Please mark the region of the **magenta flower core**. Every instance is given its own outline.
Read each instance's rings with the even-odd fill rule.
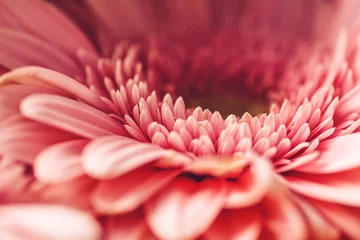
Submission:
[[[162,20],[150,14],[152,7],[146,3],[137,11],[136,4],[123,1],[123,8],[111,1],[79,3],[56,3],[59,9],[47,2],[19,0],[19,5],[0,0],[0,8],[5,13],[0,18],[0,72],[0,203],[0,239],[92,240],[139,239],[189,240],[272,239],[360,239],[360,195],[356,194],[360,187],[360,161],[358,157],[360,116],[359,56],[358,45],[354,39],[356,25],[344,29],[341,17],[335,40],[329,40],[333,33],[328,30],[329,42],[306,36],[313,30],[311,22],[303,22],[299,16],[282,16],[293,21],[288,25],[277,25],[277,34],[266,28],[254,33],[232,27],[231,13],[237,14],[235,5],[222,5],[224,13],[218,23],[228,27],[207,28],[207,7],[215,7],[200,1],[183,8],[177,0],[173,8],[159,3],[157,8],[165,12]],[[268,24],[266,19],[277,22],[273,14],[261,20],[258,16],[268,16],[258,8],[261,14],[254,10],[244,11],[243,18],[260,28]],[[301,25],[301,36],[295,38],[290,24]],[[326,16],[316,15],[313,28],[324,22]],[[117,15],[130,20],[128,25],[118,23]],[[340,4],[344,12],[351,13],[348,6]],[[76,23],[80,24],[89,37],[80,31]],[[87,13],[89,22],[81,21]],[[58,9],[66,11],[73,21]],[[91,32],[84,25],[94,26]],[[299,8],[308,9],[300,3]]]

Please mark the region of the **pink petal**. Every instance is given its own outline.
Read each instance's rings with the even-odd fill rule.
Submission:
[[[265,222],[265,229],[264,236],[273,236],[269,239],[283,240],[296,239],[308,239],[308,231],[306,221],[298,207],[294,203],[291,199],[291,193],[279,182],[273,183],[273,185],[267,196],[264,200],[262,204],[263,214]]]
[[[360,191],[360,168],[355,169],[343,172],[330,174],[316,174],[294,173],[285,177],[288,181],[290,187],[295,191],[301,194],[317,199],[342,204],[360,207],[360,195],[355,193]]]
[[[29,118],[42,123],[53,126],[60,129],[71,132],[80,136],[88,138],[94,138],[102,136],[115,134],[120,135],[127,135],[127,134],[122,124],[114,120],[106,114],[86,104],[64,97],[45,94],[36,94],[28,97],[22,101],[20,108],[23,115]]]
[[[359,229],[360,223],[360,212],[359,208],[356,208],[338,205],[336,204],[319,201],[311,200],[312,204],[322,211],[322,212],[328,219],[351,239],[360,239],[360,233]]]
[[[36,65],[48,68],[73,76],[79,76],[83,75],[83,68],[76,60],[73,56],[65,53],[62,49],[32,35],[24,32],[8,29],[0,29],[0,47],[2,50],[0,53],[0,64],[10,69],[14,69],[18,67],[29,65]]]
[[[37,0],[28,1],[26,0],[17,0],[16,2],[4,0],[0,0],[0,7],[3,11],[0,15],[0,26],[3,28],[10,28],[33,34],[38,37],[57,46],[57,48],[65,50],[68,53],[75,53],[78,48],[84,48],[94,52],[94,48],[90,42],[82,32],[61,12],[51,5],[43,1]],[[12,17],[10,21],[6,18],[7,15]]]
[[[264,196],[267,192],[273,181],[274,173],[271,164],[266,160],[262,159],[258,157],[254,157],[249,169],[245,170],[240,176],[236,182],[227,181],[226,183],[229,189],[229,195],[226,202],[226,208],[236,208],[247,207],[255,204],[259,202]]]
[[[4,154],[14,159],[18,160],[22,160],[27,162],[31,164],[38,153],[47,147],[60,142],[71,140],[75,138],[75,136],[67,132],[61,131],[57,129],[29,120],[21,116],[16,117],[18,118],[13,118],[8,121],[6,125],[3,125],[0,129],[0,153]]]
[[[0,89],[0,122],[5,119],[9,117],[19,113],[19,106],[21,101],[26,97],[32,94],[37,93],[46,93],[57,94],[56,91],[50,90],[51,89],[36,86],[22,85],[16,84],[12,84],[10,85],[2,86]]]
[[[146,164],[167,156],[168,151],[157,146],[151,144],[138,142],[129,138],[117,136],[109,136],[96,139],[89,144],[85,149],[82,156],[84,169],[86,173],[95,178],[104,179],[110,179],[124,174]]]
[[[259,236],[262,230],[262,218],[258,207],[253,207],[255,208],[250,208],[238,210],[224,210],[217,218],[213,224],[205,234],[205,238],[208,240],[213,240],[226,239],[230,240],[253,239],[258,239]]]
[[[43,68],[39,67],[34,67],[31,66],[27,67],[22,67],[10,72],[5,74],[0,77],[0,85],[12,83],[20,83],[30,85],[42,86],[47,88],[54,89],[61,92],[65,94],[81,100],[105,112],[110,111],[109,107],[101,100],[99,95],[93,92],[88,88],[75,80],[65,75],[58,72]]]
[[[218,180],[206,179],[200,182],[196,182],[190,179],[184,178],[180,178],[170,185],[158,195],[145,205],[147,216],[147,220],[150,227],[157,237],[164,239],[194,239],[206,231],[213,222],[221,210],[225,201],[227,193],[222,181]]]
[[[101,182],[92,195],[92,202],[95,209],[99,212],[105,214],[112,214],[133,211],[145,202],[151,197],[171,182],[182,170],[157,170],[147,166],[146,166],[130,172],[115,179]]]
[[[100,240],[101,234],[101,230],[99,225],[94,218],[87,214],[74,209],[67,208],[63,206],[53,205],[35,205],[4,205],[0,206],[0,215],[2,216],[0,219],[0,236],[6,233],[15,236],[21,236],[20,239],[35,240]]]
[[[126,215],[122,215],[115,217],[110,217],[107,221],[105,227],[107,233],[105,238],[108,240],[118,240],[122,239],[133,240],[156,240],[155,236],[151,233],[146,223],[145,218],[142,213],[143,212],[137,211],[132,212]]]
[[[326,174],[340,172],[348,170],[355,168],[360,167],[360,158],[358,157],[358,153],[359,149],[358,144],[360,140],[360,133],[355,133],[349,135],[343,136],[339,136],[330,140],[328,140],[319,145],[318,149],[321,153],[319,159],[312,161],[308,164],[300,167],[296,169],[298,171],[310,173]]]
[[[81,153],[84,147],[88,142],[88,140],[73,140],[75,141],[70,141],[53,145],[43,150],[36,158],[34,166],[34,171],[36,176],[40,181],[50,183],[57,183],[72,179],[80,176],[84,174],[81,162]]]
[[[334,226],[331,225],[324,217],[318,209],[308,202],[302,199],[303,198],[294,197],[295,202],[298,204],[302,211],[305,215],[311,232],[311,235],[309,239],[326,240],[335,240],[340,238],[340,233],[338,229]]]

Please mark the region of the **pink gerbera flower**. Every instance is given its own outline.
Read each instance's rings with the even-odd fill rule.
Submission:
[[[306,5],[302,0],[289,3],[271,0],[273,8],[284,7],[288,11],[273,11],[265,4],[227,2],[179,1],[159,3],[123,1],[56,2],[58,6],[69,14],[74,22],[51,4],[40,1],[0,1],[0,138],[0,216],[0,239],[163,239],[167,240],[202,239],[360,239],[360,160],[357,156],[360,139],[359,129],[360,123],[359,46],[357,40],[357,3],[319,3]],[[302,13],[311,10],[313,19],[304,21]],[[326,35],[317,34],[325,28]]]

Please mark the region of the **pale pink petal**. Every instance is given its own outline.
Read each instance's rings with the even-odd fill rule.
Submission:
[[[86,173],[93,177],[101,179],[111,179],[126,173],[146,164],[167,156],[169,152],[166,150],[154,145],[146,143],[142,143],[129,138],[117,136],[110,136],[99,138],[91,142],[85,149],[82,156],[84,169]]]
[[[2,9],[0,16],[0,27],[20,30],[29,33],[55,45],[57,48],[65,50],[68,53],[74,54],[78,48],[83,48],[94,52],[94,48],[90,42],[82,32],[64,14],[51,5],[44,1],[38,0],[26,1],[28,0],[18,0],[14,1],[0,0],[0,9]]]
[[[5,154],[5,155],[17,160],[22,160],[32,164],[34,159],[38,153],[47,147],[53,144],[74,139],[75,136],[67,132],[61,131],[57,129],[30,120],[20,116],[16,117],[18,118],[13,118],[7,121],[6,126],[3,125],[0,129],[0,153]]]
[[[249,168],[245,170],[235,182],[229,181],[226,182],[229,190],[229,195],[226,201],[226,208],[234,208],[247,207],[255,204],[259,202],[266,194],[273,181],[274,173],[271,164],[266,160],[256,157],[255,156]]]
[[[86,140],[75,140],[62,143],[56,144],[44,149],[36,158],[34,165],[34,171],[35,175],[40,181],[50,183],[57,183],[66,181],[80,176],[85,174],[82,167],[81,158],[81,153],[84,147],[90,141]]]
[[[317,207],[328,219],[351,239],[360,239],[360,233],[359,229],[360,223],[360,208],[355,208],[349,207],[326,202],[311,200],[311,203]]]
[[[254,239],[258,239],[259,236],[262,230],[263,221],[260,210],[257,206],[252,208],[247,208],[239,210],[226,210],[222,211],[213,224],[204,235],[206,240],[215,240],[224,239],[231,240]]]
[[[308,229],[306,221],[302,214],[300,210],[292,200],[291,197],[291,193],[284,187],[280,181],[275,183],[274,183],[266,198],[263,200],[262,205],[264,219],[265,235],[263,236],[272,236],[267,239],[285,240],[294,239],[303,240],[308,239]]]
[[[30,96],[23,100],[20,106],[21,112],[24,116],[34,120],[87,138],[94,138],[106,135],[127,135],[126,131],[121,123],[116,121],[104,113],[86,104],[64,97],[47,94],[36,94]]]
[[[206,231],[216,218],[224,205],[227,193],[222,181],[216,180],[206,179],[200,182],[196,182],[190,179],[184,178],[179,178],[151,200],[145,205],[148,224],[155,235],[162,239],[194,239]]]
[[[20,112],[19,106],[21,101],[27,96],[31,94],[38,93],[43,93],[60,94],[55,91],[47,88],[35,86],[23,85],[16,84],[12,84],[10,85],[2,86],[0,89],[0,122],[3,120]]]
[[[360,191],[360,167],[355,169],[343,172],[330,174],[316,174],[296,173],[292,173],[286,176],[289,185],[292,189],[298,193],[314,198],[321,200],[326,201],[353,206],[360,207],[360,194],[353,194]]]
[[[358,156],[359,148],[358,144],[360,141],[360,133],[355,133],[349,135],[343,136],[339,136],[335,138],[328,140],[324,142],[319,145],[318,149],[321,153],[318,159],[300,167],[296,168],[296,171],[311,173],[323,174],[340,172],[348,170],[355,168],[360,167],[360,159]]]
[[[106,214],[112,214],[133,211],[166,186],[182,171],[180,170],[157,170],[149,166],[145,166],[130,172],[115,179],[104,181],[101,182],[92,195],[92,202],[94,207],[98,212]]]
[[[135,211],[126,215],[122,215],[115,217],[111,217],[106,221],[105,228],[107,240],[118,240],[122,239],[131,240],[158,240],[150,231],[148,227],[144,216],[141,211]]]
[[[100,226],[92,216],[80,211],[62,206],[54,205],[4,205],[0,206],[0,237],[4,232],[14,236],[20,236],[21,240],[23,236],[28,240],[101,240],[101,231]]]
[[[10,69],[14,69],[18,67],[29,65],[36,65],[48,68],[73,76],[82,76],[84,71],[82,66],[78,63],[74,57],[69,54],[64,53],[62,49],[55,46],[45,41],[25,32],[8,29],[4,29],[0,28],[0,64]]]
[[[294,200],[299,206],[299,207],[305,215],[311,232],[310,239],[325,240],[335,240],[340,238],[340,232],[336,227],[331,225],[324,217],[319,210],[310,203],[305,200],[301,198],[297,197],[294,196]]]
[[[52,70],[46,69],[45,68],[29,66],[30,67],[22,67],[10,72],[5,74],[0,77],[0,85],[3,85],[11,83],[20,83],[25,84],[45,87],[59,91],[65,95],[72,96],[73,98],[77,98],[97,108],[106,112],[110,111],[109,107],[101,100],[99,95],[93,92],[88,88],[75,80],[65,75]]]

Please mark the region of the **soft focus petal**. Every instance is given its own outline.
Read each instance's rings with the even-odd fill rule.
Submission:
[[[254,239],[258,239],[261,233],[263,221],[261,215],[260,209],[257,207],[250,208],[238,210],[224,210],[218,217],[213,224],[205,234],[205,240],[215,240],[224,239],[231,240]]]
[[[74,100],[59,96],[55,96],[48,94],[37,94],[28,97],[22,101],[20,108],[23,115],[34,120],[78,135],[82,137],[90,138],[94,138],[106,135],[128,135],[123,125],[117,122],[104,113],[83,103]]]
[[[132,240],[158,240],[150,231],[147,226],[145,218],[141,211],[134,211],[134,212],[124,215],[114,217],[110,217],[106,222],[105,227],[107,240],[117,240],[121,239]]]
[[[86,173],[96,178],[103,179],[110,179],[119,176],[146,164],[168,155],[168,151],[157,146],[146,143],[138,142],[130,138],[115,136],[105,137],[99,138],[91,142],[85,149],[83,153],[83,165]]]
[[[16,236],[20,239],[35,240],[100,240],[101,234],[100,226],[99,225],[94,218],[87,214],[79,211],[61,206],[53,205],[2,205],[0,208],[0,213],[1,217],[0,222],[0,235],[1,239],[8,239],[3,237],[10,235]]]
[[[353,194],[360,191],[360,167],[355,169],[338,173],[328,174],[317,174],[295,173],[291,174],[285,178],[289,181],[289,186],[295,191],[304,195],[321,200],[326,201],[353,206],[360,207],[360,194]]]
[[[196,182],[192,180],[184,178],[180,178],[170,185],[146,204],[146,212],[148,224],[154,233],[161,239],[194,239],[203,233],[212,223],[220,212],[225,202],[227,193],[222,181],[206,179],[200,182]]]
[[[358,156],[359,147],[358,144],[360,141],[360,133],[356,133],[350,135],[340,136],[324,142],[320,144],[318,149],[321,153],[319,158],[311,162],[296,169],[296,171],[311,173],[325,174],[332,173],[340,172],[353,169],[354,168],[360,167],[360,159]]]
[[[101,213],[110,214],[126,212],[134,210],[144,203],[168,184],[182,171],[180,170],[157,170],[148,166],[140,168],[114,179],[101,182],[92,195],[92,202],[96,210]]]
[[[84,147],[88,142],[88,140],[75,140],[72,141],[56,144],[44,149],[36,158],[34,168],[35,175],[39,180],[43,182],[52,183],[63,182],[80,176],[84,174],[81,162],[81,153]]]
[[[236,181],[227,181],[226,183],[229,189],[229,195],[226,202],[226,208],[237,208],[250,206],[255,204],[259,202],[264,196],[267,192],[272,183],[274,175],[272,167],[268,161],[255,156],[250,167],[244,171]]]

